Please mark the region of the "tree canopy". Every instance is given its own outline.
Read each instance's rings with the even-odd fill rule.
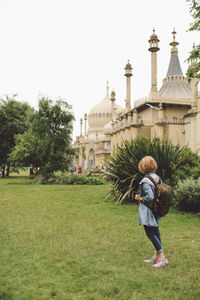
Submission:
[[[191,64],[192,65],[188,68],[187,75],[188,79],[190,80],[195,77],[197,77],[199,82],[200,78],[200,44],[197,45],[194,45],[192,50],[188,58],[188,62],[195,61],[195,63]],[[198,0],[187,0],[188,3],[189,1],[189,6],[190,12],[194,19],[194,21],[191,25],[189,29],[189,31],[193,31],[195,30],[200,31],[200,1]]]
[[[7,163],[8,157],[12,149],[15,145],[15,139],[16,135],[24,133],[28,128],[28,120],[29,116],[33,113],[33,109],[26,103],[22,103],[15,100],[15,96],[11,97],[6,97],[6,99],[0,99],[0,155],[0,164],[4,164]]]
[[[30,126],[27,131],[17,136],[16,145],[10,155],[10,161],[17,167],[28,167],[31,163],[35,167],[40,169],[40,173],[46,176],[56,171],[60,170],[62,171],[67,170],[73,154],[73,149],[71,143],[72,141],[71,136],[73,127],[72,124],[74,117],[71,111],[71,106],[66,102],[62,100],[57,100],[54,105],[53,100],[42,97],[39,102],[39,109],[30,117]]]

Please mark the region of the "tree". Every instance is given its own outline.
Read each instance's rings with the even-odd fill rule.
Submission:
[[[73,151],[71,143],[72,126],[72,122],[74,119],[73,115],[70,110],[71,106],[66,102],[58,99],[54,105],[52,100],[42,97],[39,102],[39,110],[34,113],[31,118],[30,127],[24,134],[18,136],[16,145],[13,150],[10,156],[10,160],[18,167],[28,167],[32,163],[36,168],[40,168],[40,173],[45,176],[51,175],[56,171],[60,170],[62,171],[67,170],[73,155]]]
[[[16,96],[10,97],[7,96],[6,99],[0,99],[0,156],[0,163],[3,169],[2,176],[4,176],[5,164],[8,164],[8,157],[12,149],[15,145],[15,138],[18,134],[22,134],[27,130],[28,126],[28,117],[32,114],[33,110],[27,103],[22,103],[15,100]]]
[[[189,56],[188,58],[188,62],[192,62],[191,61],[196,62],[194,63],[188,68],[187,75],[188,79],[190,80],[195,77],[197,77],[199,82],[200,78],[200,44],[199,44],[195,46],[194,46],[192,51],[191,51]],[[194,19],[194,23],[190,25],[189,31],[193,31],[195,30],[200,31],[200,1],[198,0],[187,0],[188,3],[189,1],[190,8],[190,12]]]

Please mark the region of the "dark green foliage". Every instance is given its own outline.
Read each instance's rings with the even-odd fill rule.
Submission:
[[[105,181],[100,177],[91,177],[87,178],[87,184],[94,185],[100,185],[105,184]]]
[[[172,179],[172,184],[175,185],[178,181],[179,180],[183,180],[189,177],[191,177],[194,179],[196,179],[200,177],[200,156],[196,153],[198,152],[192,152],[192,150],[186,147],[183,147],[181,150],[176,163],[176,167],[172,176],[173,180]]]
[[[111,156],[110,160],[107,164],[108,172],[109,172],[108,179],[113,183],[113,190],[112,192],[117,203],[121,203],[132,202],[134,193],[138,191],[139,183],[144,175],[139,172],[138,167],[138,163],[144,156],[148,155],[152,156],[156,160],[158,165],[157,174],[161,177],[164,182],[173,186],[174,186],[180,177],[184,176],[185,177],[192,174],[197,175],[199,170],[196,166],[200,166],[200,160],[198,155],[187,148],[173,145],[171,142],[155,138],[151,140],[139,137],[130,141],[124,141],[122,145],[117,148],[113,156]]]
[[[15,96],[11,97],[13,98],[6,97],[6,99],[0,99],[0,164],[4,164],[7,163],[8,157],[12,149],[16,145],[15,137],[19,134],[23,134],[28,128],[28,122],[29,116],[35,111],[26,103],[21,103],[15,100]]]
[[[195,76],[199,82],[200,78],[200,62],[195,63],[197,64],[193,64],[188,67],[187,74],[186,74],[189,81],[191,81]],[[200,45],[196,46],[190,53],[190,55],[187,61],[189,62],[187,63],[191,63],[191,61],[195,59],[199,60],[200,58]]]
[[[70,177],[69,182],[71,184],[77,185],[75,184],[82,184],[80,185],[85,184],[87,184],[87,178],[84,176],[76,175],[74,175]]]
[[[190,80],[195,77],[199,80],[198,81],[200,80],[200,60],[199,62],[200,56],[200,44],[197,44],[190,53],[188,60],[189,64],[190,63],[195,61],[196,63],[189,66],[187,73],[187,76],[189,80]],[[194,22],[191,25],[189,29],[189,31],[200,31],[200,1],[198,0],[187,0],[188,3],[189,1],[189,6],[190,12],[193,18],[194,18]]]
[[[173,206],[177,209],[181,211],[199,213],[200,211],[200,179],[196,180],[192,179],[193,178],[189,178],[183,181],[179,181],[177,185],[175,186],[173,194]]]
[[[47,178],[44,177],[40,175],[40,174],[35,177],[35,182],[39,184],[60,184],[79,185],[87,185],[85,184],[92,185],[101,185],[106,183],[106,181],[101,177],[89,177],[82,174],[83,175],[64,175],[54,176]]]
[[[73,151],[71,143],[72,123],[74,119],[73,115],[71,112],[71,106],[66,102],[58,99],[54,104],[52,100],[43,97],[39,102],[39,110],[35,112],[32,116],[29,129],[23,134],[17,136],[17,143],[10,156],[10,161],[19,168],[28,167],[32,163],[35,168],[40,168],[39,172],[46,177],[50,178],[55,171],[63,171],[67,170],[73,155]]]
[[[191,31],[195,30],[200,31],[200,1],[198,0],[187,0],[188,3],[189,1],[189,6],[190,12],[193,18],[194,18],[194,22],[189,29]]]

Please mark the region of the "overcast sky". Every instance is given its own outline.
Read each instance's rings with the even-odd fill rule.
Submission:
[[[169,63],[171,48],[169,44],[172,40],[172,31],[174,26],[177,32],[176,39],[179,43],[179,57],[184,75],[187,69],[186,60],[194,42],[198,44],[200,40],[199,32],[187,32],[189,25],[193,20],[189,12],[189,6],[186,0],[145,0],[141,1],[135,0],[0,0],[0,96],[17,93],[19,101],[26,101],[36,108],[39,94],[55,99],[60,96],[72,105],[75,118],[73,138],[80,133],[79,121],[81,117],[104,98],[106,93],[106,81],[109,80],[110,92],[114,89],[116,93],[117,103],[124,107],[126,94],[126,83],[124,75],[124,68],[129,58],[133,68],[132,86],[132,107],[134,100],[149,95],[151,81],[151,59],[148,41],[154,27],[160,40],[158,56],[158,87],[161,88],[162,80],[166,75]]]

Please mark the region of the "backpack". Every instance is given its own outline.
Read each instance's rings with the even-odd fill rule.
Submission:
[[[171,201],[172,195],[172,188],[171,186],[164,183],[161,183],[161,179],[159,177],[159,181],[158,183],[149,175],[144,176],[149,179],[155,186],[155,198],[151,209],[155,217],[162,217],[168,213]]]

